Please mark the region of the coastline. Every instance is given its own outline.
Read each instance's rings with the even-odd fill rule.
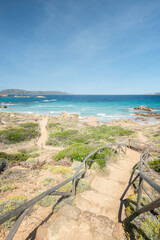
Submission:
[[[6,112],[29,113],[46,115],[47,114],[56,115],[60,115],[64,111],[70,114],[78,114],[79,118],[92,117],[97,117],[100,122],[109,122],[113,120],[117,120],[122,119],[128,120],[129,119],[134,120],[137,118],[142,118],[136,120],[144,122],[146,117],[151,123],[154,122],[154,118],[149,118],[146,116],[140,116],[138,111],[134,110],[137,106],[145,105],[155,109],[157,109],[152,112],[160,114],[160,95],[154,95],[150,96],[146,95],[133,96],[127,95],[69,95],[52,95],[50,96],[42,96],[45,98],[37,98],[37,96],[29,96],[29,98],[9,96],[7,97],[1,97],[0,102],[0,112]]]

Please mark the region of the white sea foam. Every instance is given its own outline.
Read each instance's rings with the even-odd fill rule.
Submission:
[[[57,100],[55,99],[52,99],[48,100],[43,100],[43,102],[53,102]]]
[[[108,116],[104,113],[98,113],[97,116]]]

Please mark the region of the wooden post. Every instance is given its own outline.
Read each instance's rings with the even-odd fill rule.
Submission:
[[[143,180],[140,176],[139,182],[139,186],[137,198],[137,204],[136,209],[137,211],[140,207],[142,195],[142,188],[143,184]]]
[[[72,194],[75,195],[76,195],[76,180],[75,178],[72,182]]]
[[[131,145],[131,140],[129,138],[128,146],[129,144],[129,149]]]

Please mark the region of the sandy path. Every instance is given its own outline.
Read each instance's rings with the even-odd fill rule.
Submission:
[[[49,117],[49,114],[48,114],[44,116],[43,116],[42,120],[39,122],[40,130],[41,135],[40,136],[37,142],[37,146],[42,149],[52,150],[57,151],[59,151],[63,149],[63,147],[58,147],[50,146],[46,145],[47,139],[48,141],[48,136],[47,125]]]
[[[131,170],[135,164],[139,161],[140,154],[132,150],[128,149],[126,156],[121,157],[116,163],[112,163],[108,165],[109,172],[109,176],[100,176],[96,175],[91,184],[92,191],[86,191],[76,196],[76,203],[77,207],[81,209],[81,212],[88,211],[97,215],[101,215],[108,218],[114,222],[115,226],[113,230],[114,233],[118,234],[118,239],[123,239],[123,230],[121,224],[118,223],[118,215],[120,204],[120,199],[126,187],[131,174]],[[131,194],[133,190],[130,190],[127,194]],[[122,212],[122,219],[124,216],[124,212]]]
[[[40,136],[37,142],[37,145],[42,148],[44,148],[46,144],[46,142],[48,138],[48,133],[46,128],[48,121],[48,114],[44,116],[43,116],[42,120],[39,122],[40,130],[41,135]]]
[[[137,131],[139,140],[142,142],[146,143],[147,141],[148,140],[146,136],[144,136],[144,135],[141,131]]]

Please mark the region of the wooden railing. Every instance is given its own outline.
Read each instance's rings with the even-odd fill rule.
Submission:
[[[160,185],[159,185],[149,177],[147,176],[149,172],[150,173],[156,174],[156,178],[159,178],[158,174],[157,174],[149,167],[148,163],[148,159],[151,158],[156,158],[151,154],[150,149],[154,148],[155,147],[148,144],[146,144],[146,150],[142,153],[140,157],[140,161],[138,162],[134,168],[129,181],[128,185],[121,198],[121,203],[123,203],[123,201],[124,197],[128,190],[131,185],[139,178],[139,182],[137,190],[137,198],[136,211],[128,217],[125,218],[123,222],[125,223],[129,223],[135,219],[137,217],[143,213],[153,210],[160,207],[160,196],[156,200],[154,197],[150,191],[149,191],[148,187],[144,185],[145,182],[153,189],[158,193],[158,196],[160,193]],[[147,194],[151,201],[150,203],[145,206],[141,207],[142,195],[142,189]],[[135,142],[135,140],[130,139],[129,142],[129,146],[130,148],[132,144],[136,145],[137,144],[139,148],[139,144],[145,144],[140,142]],[[133,180],[134,173],[136,175]]]
[[[117,150],[124,151],[122,147],[123,145],[124,144],[110,143],[110,144],[100,147],[86,157],[80,165],[79,167],[72,177],[69,178],[57,185],[49,189],[32,199],[23,204],[0,217],[0,224],[2,224],[8,220],[15,216],[19,216],[16,222],[15,222],[6,238],[6,240],[12,240],[20,225],[24,218],[30,210],[31,207],[40,200],[49,195],[69,196],[77,194],[76,193],[76,185],[80,178],[84,177],[85,174],[88,168],[88,166],[87,162],[94,161],[89,158],[93,156],[97,153],[106,148],[110,148],[113,153],[117,151]],[[72,191],[70,192],[61,192],[57,191],[57,190],[71,181],[72,181]],[[81,169],[85,166],[84,170]]]
[[[49,195],[70,196],[76,194],[76,185],[80,178],[84,177],[85,174],[88,168],[87,162],[94,161],[94,160],[89,159],[97,153],[106,148],[110,148],[112,153],[116,152],[118,150],[123,151],[125,154],[127,149],[133,147],[132,144],[135,144],[135,140],[129,139],[121,144],[115,143],[111,143],[107,145],[100,147],[86,157],[80,165],[79,167],[72,177],[69,178],[57,185],[47,190],[34,198],[19,206],[18,208],[14,209],[2,216],[0,216],[0,224],[2,224],[8,220],[15,216],[19,216],[16,222],[15,222],[5,240],[12,240],[20,225],[24,218],[30,210],[31,206],[32,206],[40,200]],[[148,177],[146,175],[143,171],[143,165],[147,166],[150,171],[152,171],[149,167],[146,161],[150,155],[150,145],[146,145],[146,149],[143,153],[140,158],[140,162],[135,166],[131,175],[128,185],[121,198],[121,206],[123,203],[123,199],[129,188],[139,177],[139,182],[137,202],[137,209],[134,213],[124,220],[124,222],[130,222],[138,216],[143,213],[154,209],[160,207],[160,198],[154,201],[152,195],[149,191],[144,185],[144,180],[154,189],[160,194],[160,186],[154,182]],[[146,193],[152,201],[151,203],[144,207],[140,208],[140,206],[142,195],[142,188]],[[64,192],[56,191],[60,188],[70,182],[72,182],[72,188],[71,192]],[[135,178],[133,179],[134,174],[136,173],[139,166],[141,167]],[[119,213],[119,220],[121,217]],[[83,168],[84,166],[84,170],[82,170]]]

